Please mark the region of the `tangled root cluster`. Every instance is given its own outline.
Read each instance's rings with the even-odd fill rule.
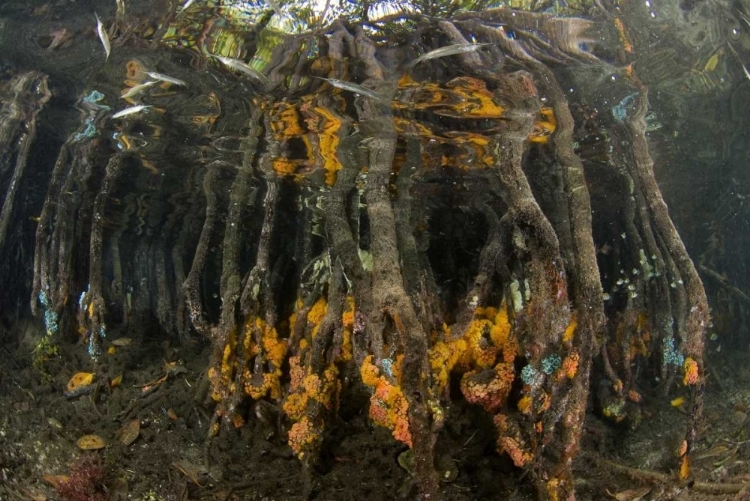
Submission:
[[[36,230],[33,264],[32,309],[46,320],[48,332],[77,332],[95,357],[108,328],[156,326],[166,335],[186,340],[197,333],[214,346],[208,372],[215,411],[210,434],[244,423],[249,400],[270,399],[281,404],[290,424],[289,443],[305,465],[316,460],[324,430],[338,405],[346,372],[371,390],[369,417],[414,450],[417,475],[423,492],[435,498],[439,487],[432,452],[449,404],[462,398],[494,416],[498,451],[530,471],[542,498],[569,499],[574,490],[570,464],[578,449],[591,378],[607,380],[600,399],[604,414],[619,422],[641,401],[639,390],[658,378],[665,390],[682,383],[695,390],[684,455],[689,451],[701,409],[703,337],[709,315],[703,287],[668,214],[654,177],[646,139],[647,88],[630,69],[623,71],[616,110],[589,120],[609,132],[598,149],[588,147],[589,129],[566,91],[573,67],[610,65],[584,47],[592,21],[502,10],[457,15],[451,19],[413,18],[408,32],[387,38],[376,25],[340,22],[307,35],[285,36],[265,30],[215,54],[240,58],[253,53],[252,68],[239,76],[206,56],[228,32],[208,32],[215,45],[175,46],[175,31],[193,38],[209,29],[192,21],[151,35],[165,57],[162,72],[188,75],[187,60],[205,70],[185,90],[167,82],[152,86],[140,101],[152,107],[142,113],[111,120],[119,79],[128,90],[145,82],[155,59],[147,52],[130,60],[113,54],[109,67],[79,99],[80,125],[62,146],[49,179]],[[29,71],[4,84],[0,143],[6,152],[0,167],[5,195],[0,222],[0,248],[8,246],[14,219],[28,219],[15,197],[35,138],[36,119],[50,98],[45,75]],[[447,57],[416,57],[442,47],[466,47]],[[575,90],[585,101],[595,94],[585,87]]]

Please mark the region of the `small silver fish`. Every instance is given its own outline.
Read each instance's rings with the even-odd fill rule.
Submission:
[[[177,15],[181,14],[187,10],[195,1],[196,0],[187,0],[180,10]]]
[[[149,105],[138,105],[136,106],[128,107],[112,115],[112,118],[119,118],[138,113],[153,106]]]
[[[267,77],[251,66],[240,60],[221,56],[211,55],[215,58],[222,62],[227,67],[244,73],[252,77],[258,81],[267,89],[270,87],[270,83]]]
[[[363,96],[369,97],[373,99],[380,100],[384,100],[384,98],[372,90],[366,88],[360,85],[350,82],[334,79],[325,78],[319,77],[315,77],[327,82],[333,86],[341,89],[356,93]]]
[[[101,21],[96,13],[95,14],[97,25],[97,29],[98,35],[104,48],[106,55],[105,62],[109,58],[111,50],[111,46],[110,44],[109,37]]]
[[[125,94],[121,95],[121,98],[125,99],[129,99],[134,97],[141,93],[145,89],[157,83],[157,81],[147,81],[147,82],[137,85],[128,90]]]
[[[274,0],[266,0],[268,1],[268,3],[279,17],[283,19],[284,15],[280,8],[278,3]]]
[[[169,83],[174,85],[186,87],[189,85],[184,81],[171,76],[155,72],[147,72],[147,75],[156,80]]]
[[[750,73],[743,62],[741,58],[737,52],[732,45],[732,44],[727,42],[727,44],[734,55],[737,59],[746,77],[750,80]]]
[[[737,12],[743,21],[749,26],[750,26],[750,20],[743,12],[738,9],[736,9]]]
[[[466,53],[473,52],[481,48],[493,44],[485,43],[467,43],[463,44],[456,44],[439,48],[424,54],[416,59],[412,64],[413,67],[422,62],[433,59]]]

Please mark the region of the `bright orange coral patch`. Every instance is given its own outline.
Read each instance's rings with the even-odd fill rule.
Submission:
[[[684,372],[683,383],[685,386],[698,384],[699,379],[699,374],[698,365],[696,361],[691,357],[687,357],[684,362],[683,368]]]

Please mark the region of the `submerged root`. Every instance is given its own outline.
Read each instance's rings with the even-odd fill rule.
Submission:
[[[194,331],[211,344],[208,402],[214,410],[206,442],[207,461],[212,438],[224,428],[242,428],[257,400],[268,400],[283,411],[288,443],[305,467],[308,495],[312,495],[316,462],[346,383],[370,392],[368,418],[414,452],[416,477],[425,500],[441,495],[434,452],[450,404],[458,400],[481,407],[495,424],[497,450],[531,475],[540,499],[571,499],[575,492],[571,464],[578,451],[592,379],[601,390],[602,413],[617,422],[626,419],[625,404],[639,405],[644,378],[661,374],[664,393],[688,385],[693,396],[685,457],[696,437],[704,378],[702,357],[708,310],[702,284],[669,215],[654,178],[645,133],[648,89],[630,73],[635,112],[614,124],[607,163],[619,187],[632,187],[631,196],[612,195],[622,206],[612,231],[599,220],[597,171],[576,154],[575,103],[563,92],[564,62],[607,67],[595,54],[579,48],[592,21],[502,10],[460,14],[453,19],[410,18],[418,32],[410,44],[379,45],[372,34],[381,28],[334,22],[329,33],[287,38],[272,51],[264,35],[247,42],[258,56],[253,68],[269,80],[265,94],[248,101],[220,89],[239,88],[227,73],[225,87],[196,88],[195,102],[169,108],[169,113],[133,116],[130,126],[103,122],[104,107],[89,107],[82,126],[118,127],[114,135],[74,134],[63,146],[51,174],[36,233],[31,308],[87,338],[93,356],[109,325],[137,329],[153,317],[165,332],[187,343]],[[150,131],[154,143],[177,128],[189,153],[170,159],[132,138]],[[453,67],[422,41],[430,37],[443,46],[483,43],[460,54]],[[11,186],[22,177],[33,129],[18,150]],[[0,251],[7,240],[10,208],[0,214]],[[595,242],[613,242],[616,257],[597,257]],[[632,269],[627,283],[613,283],[609,269]],[[416,51],[430,55],[415,65],[405,63]],[[605,290],[619,298],[604,311]],[[42,94],[36,101],[36,114],[50,96]],[[14,207],[12,187],[6,189],[6,204]],[[614,240],[621,232],[635,248]]]

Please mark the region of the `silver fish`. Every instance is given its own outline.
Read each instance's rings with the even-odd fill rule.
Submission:
[[[163,74],[155,72],[147,72],[147,75],[156,80],[169,83],[174,85],[187,87],[189,85],[185,81]]]
[[[187,0],[180,10],[177,15],[178,15],[184,12],[194,3],[195,3],[195,0]]]
[[[278,3],[274,0],[266,0],[269,2],[268,3],[279,17],[279,18],[283,18],[284,16],[283,12],[282,12]]]
[[[734,55],[737,59],[746,77],[750,80],[750,73],[743,62],[741,58],[737,52],[732,45],[732,44],[727,42],[727,44]]]
[[[144,110],[153,107],[149,105],[138,105],[136,106],[128,107],[112,115],[112,118],[119,118],[138,113]]]
[[[108,35],[101,21],[96,13],[95,14],[97,25],[97,29],[98,35],[104,48],[106,55],[106,60],[108,60],[111,51],[111,47]]]
[[[121,98],[126,99],[132,98],[138,95],[144,90],[149,87],[157,83],[157,81],[147,81],[147,82],[137,85],[128,90],[125,94],[121,95]]]
[[[270,87],[270,83],[267,77],[251,66],[240,60],[221,56],[211,55],[220,61],[229,68],[239,71],[248,75],[259,81],[266,89]]]
[[[366,88],[360,85],[350,82],[334,79],[325,78],[319,77],[315,77],[327,82],[333,86],[341,89],[356,93],[363,96],[378,100],[382,100],[385,99],[374,91]]]
[[[750,26],[750,19],[741,11],[737,9],[737,12],[744,22],[749,26]]]
[[[472,52],[484,47],[493,44],[485,43],[479,43],[477,44],[470,43],[456,44],[439,48],[424,54],[416,59],[411,66],[415,66],[421,62],[433,59],[449,56]]]

